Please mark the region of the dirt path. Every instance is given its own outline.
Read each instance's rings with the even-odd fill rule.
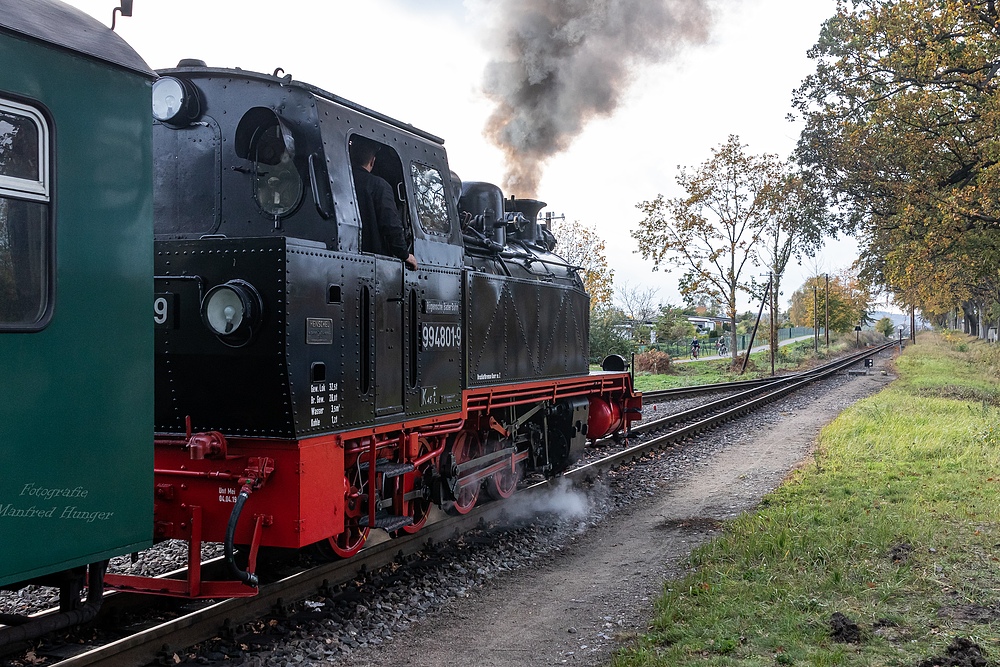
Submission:
[[[421,621],[390,644],[356,652],[346,664],[356,667],[380,665],[436,666],[441,665],[539,666],[544,665],[607,665],[614,650],[636,633],[644,632],[652,614],[652,602],[667,579],[677,576],[692,548],[713,536],[719,522],[751,508],[809,454],[820,429],[850,404],[881,389],[893,377],[879,374],[883,360],[877,360],[873,375],[835,379],[835,390],[815,396],[809,391],[776,403],[766,414],[739,421],[714,436],[716,442],[691,448],[672,469],[685,468],[674,483],[659,477],[646,503],[634,503],[628,510],[586,530],[563,549],[465,599],[455,600]]]

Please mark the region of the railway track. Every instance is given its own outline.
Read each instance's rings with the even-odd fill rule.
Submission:
[[[703,385],[694,385],[653,391],[643,392],[644,401],[658,401],[701,396],[733,391],[740,391],[765,386],[777,380],[773,377]]]
[[[768,386],[773,383],[787,381],[797,378],[801,379],[816,374],[823,375],[828,368],[837,368],[840,363],[849,358],[858,357],[863,359],[879,351],[895,346],[897,343],[888,343],[878,347],[861,350],[848,357],[839,358],[826,364],[810,370],[790,375],[702,385],[695,385],[652,391],[643,392],[644,402],[676,399],[708,395],[719,393],[740,391]]]
[[[290,604],[317,594],[325,594],[338,585],[351,581],[359,571],[379,568],[419,551],[429,542],[447,541],[477,526],[500,519],[505,512],[503,503],[490,503],[476,508],[467,515],[452,517],[437,512],[420,533],[389,540],[375,541],[354,558],[303,569],[293,569],[262,585],[257,597],[205,603],[193,608],[170,611],[177,616],[150,624],[140,630],[98,646],[90,647],[75,645],[48,648],[39,654],[64,667],[91,665],[139,665],[157,661],[168,663],[175,652],[265,616]],[[674,445],[748,413],[821,379],[831,376],[894,345],[889,344],[848,356],[800,374],[773,379],[725,383],[734,394],[664,418],[642,422],[634,427],[629,441],[600,448],[600,457],[568,471],[563,476],[575,480],[594,479],[607,471],[656,450]],[[135,594],[117,594],[105,601],[106,607],[122,609],[137,603]],[[541,492],[548,487],[549,482],[538,482],[518,491],[519,495]],[[657,398],[699,395],[668,390],[645,395]],[[700,394],[708,394],[710,389],[699,387]]]

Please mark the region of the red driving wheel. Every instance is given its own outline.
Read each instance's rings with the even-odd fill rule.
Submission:
[[[363,547],[367,540],[370,533],[370,527],[362,527],[359,522],[364,509],[361,490],[351,479],[348,475],[344,476],[344,484],[346,489],[344,507],[344,530],[339,534],[321,541],[318,545],[320,553],[328,557],[348,558],[357,554]]]
[[[417,498],[409,501],[409,514],[413,519],[413,523],[402,528],[405,533],[414,533],[420,530],[425,524],[432,504],[429,498]],[[429,460],[414,472],[403,477],[403,495],[419,488],[423,488],[425,475],[434,465],[433,460]],[[419,444],[418,459],[431,451],[431,446],[425,438],[419,437]]]
[[[451,446],[451,458],[454,467],[478,457],[482,455],[482,447],[478,436],[475,432],[467,431],[461,431],[455,438]],[[466,514],[475,506],[478,499],[481,485],[477,483],[469,485],[455,492],[455,499],[447,509],[451,513]]]

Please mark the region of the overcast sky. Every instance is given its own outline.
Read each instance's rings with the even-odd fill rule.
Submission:
[[[490,56],[484,45],[494,42],[496,27],[486,20],[497,0],[269,0],[134,0],[134,16],[118,20],[118,31],[153,68],[172,67],[182,58],[200,58],[212,66],[271,72],[279,67],[293,76],[445,138],[451,166],[463,179],[500,182],[504,169],[502,153],[485,138],[482,130],[493,107],[482,91],[483,72]],[[678,166],[697,166],[731,134],[737,134],[753,153],[772,152],[786,158],[793,148],[800,126],[788,121],[791,92],[813,68],[805,52],[815,43],[822,21],[834,14],[835,0],[716,0],[708,43],[685,47],[668,62],[633,72],[634,80],[613,115],[591,121],[567,151],[547,162],[537,196],[550,204],[548,210],[596,227],[607,242],[607,255],[617,283],[655,287],[662,302],[680,304],[676,273],[656,272],[638,254],[629,232],[642,220],[635,203],[663,194],[668,197],[681,194],[674,181]],[[852,239],[830,240],[816,260],[790,267],[783,284],[784,300],[815,270],[833,272],[851,265],[857,251]],[[117,0],[68,0],[107,24]]]

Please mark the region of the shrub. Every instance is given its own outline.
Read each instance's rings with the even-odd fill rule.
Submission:
[[[653,374],[665,374],[671,371],[671,358],[669,354],[655,349],[650,349],[635,356],[635,368],[637,372],[643,372]]]
[[[892,338],[896,329],[893,320],[888,317],[882,317],[875,325],[875,330],[887,337]]]
[[[747,353],[744,352],[737,355],[736,360],[730,363],[730,370],[735,373],[739,373],[743,367],[744,359]],[[746,372],[754,373],[758,367],[756,360],[751,356],[746,365]]]

